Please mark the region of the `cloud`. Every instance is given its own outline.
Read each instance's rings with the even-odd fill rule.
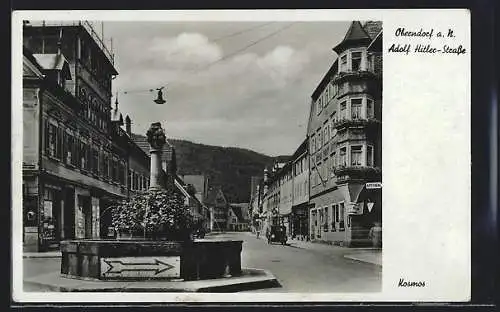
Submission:
[[[192,66],[208,64],[222,58],[223,53],[221,48],[216,43],[210,42],[206,36],[200,33],[182,33],[175,37],[166,37],[168,38],[157,37],[152,40],[149,50],[152,54],[152,56],[163,61],[162,63],[171,65],[173,68],[180,66],[182,67],[188,65]]]

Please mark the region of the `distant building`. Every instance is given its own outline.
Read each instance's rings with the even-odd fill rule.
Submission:
[[[228,225],[227,229],[230,231],[248,231],[250,228],[250,218],[248,213],[248,209],[249,203],[241,203],[235,204],[233,203],[229,205],[228,218]]]
[[[210,210],[210,231],[227,231],[228,227],[229,201],[228,203],[227,199],[220,187],[214,187],[208,190],[207,198],[204,203]]]

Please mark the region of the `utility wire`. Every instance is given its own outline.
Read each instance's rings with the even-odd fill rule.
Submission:
[[[261,28],[270,24],[274,23],[276,22],[269,22],[261,24],[251,27],[219,37],[212,40],[212,42],[218,42],[223,40],[229,38],[260,28]],[[126,94],[135,93],[152,92],[156,90],[158,88],[150,88],[152,89],[147,89],[131,91],[127,91],[119,92],[120,93]],[[177,49],[170,53],[165,56],[168,57],[174,56],[184,51],[182,50]]]
[[[265,36],[260,38],[241,48],[231,53],[226,55],[219,59],[210,63],[205,66],[199,68],[195,68],[192,72],[188,73],[184,78],[185,79],[190,76],[194,74],[198,73],[211,67],[216,64],[243,52],[249,48],[256,45],[261,42],[291,27],[295,22],[289,24]],[[123,94],[137,93],[146,92],[152,92],[158,88],[152,88],[150,89],[146,89],[134,91],[122,91]],[[231,34],[224,37],[225,38],[236,35],[237,34]],[[240,33],[244,31],[240,31]],[[255,29],[256,27],[252,28]],[[269,24],[271,23],[266,23]]]

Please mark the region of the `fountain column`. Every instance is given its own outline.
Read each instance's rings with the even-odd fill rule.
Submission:
[[[149,189],[164,189],[164,184],[162,180],[162,167],[161,163],[162,159],[162,150],[165,143],[166,139],[165,133],[161,126],[161,122],[156,122],[151,124],[151,125],[147,132],[147,138],[150,145],[150,157],[151,161],[150,172],[150,185]]]

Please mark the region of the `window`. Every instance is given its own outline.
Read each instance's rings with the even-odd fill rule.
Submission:
[[[65,145],[64,162],[67,164],[71,164],[73,163],[72,154],[74,149],[73,144],[74,141],[72,136],[66,133],[65,136],[65,142],[64,147]]]
[[[325,107],[329,105],[328,104],[330,99],[330,88],[329,84],[328,84],[325,90],[325,105],[324,105]]]
[[[321,101],[321,97],[320,97],[316,100],[317,114],[319,115],[321,112],[322,108],[321,104],[322,106]]]
[[[80,143],[80,162],[79,164],[81,169],[84,170],[88,170],[88,160],[87,147],[85,143],[81,142]]]
[[[325,207],[324,210],[324,214],[325,218],[324,225],[325,226],[324,230],[327,231],[328,231],[330,219],[329,221],[329,207]]]
[[[103,157],[103,170],[102,174],[105,179],[109,178],[109,159],[107,154],[104,154]]]
[[[91,169],[92,173],[97,174],[98,174],[99,162],[98,157],[99,159],[99,154],[97,149],[92,149],[92,159],[91,164],[92,168]]]
[[[340,148],[339,159],[339,166],[344,166],[344,168],[347,164],[346,149],[346,147],[342,147],[344,148]]]
[[[347,55],[343,55],[342,57],[341,55],[340,64],[340,72],[346,71],[347,67]]]
[[[366,160],[367,166],[373,166],[373,146],[367,146],[367,158]]]
[[[329,135],[329,124],[326,124],[324,127],[323,133],[324,131],[324,145],[326,145],[330,138]]]
[[[334,222],[339,222],[339,207],[340,206],[336,205],[333,207],[335,208],[334,215]]]
[[[361,68],[362,52],[352,52],[351,57],[351,70],[354,71],[359,71]]]
[[[362,164],[362,147],[360,146],[351,146],[351,165],[354,166],[361,166]]]
[[[359,99],[351,99],[351,117],[354,121],[354,119],[360,119],[362,116],[362,112],[361,114],[362,108],[362,99],[358,98]]]
[[[340,111],[339,118],[340,120],[345,119],[346,119],[347,115],[347,105],[346,101],[344,101],[340,103]]]
[[[369,99],[367,99],[367,117],[370,118],[374,118],[374,111],[373,100]]]
[[[339,225],[339,229],[340,231],[344,231],[345,230],[344,221],[344,203],[340,203],[339,206]]]
[[[316,143],[315,137],[314,134],[311,138],[311,143],[310,148],[311,152],[309,153],[313,154],[315,153]]]
[[[317,150],[319,151],[321,148],[323,144],[323,140],[322,133],[321,129],[318,129],[317,132]]]
[[[47,129],[46,146],[47,150],[46,151],[48,155],[52,157],[56,157],[57,147],[57,127],[49,123],[47,127]]]
[[[336,153],[335,150],[331,156],[331,166],[332,170],[331,170],[330,174],[333,179],[334,175],[334,169],[336,166]]]

